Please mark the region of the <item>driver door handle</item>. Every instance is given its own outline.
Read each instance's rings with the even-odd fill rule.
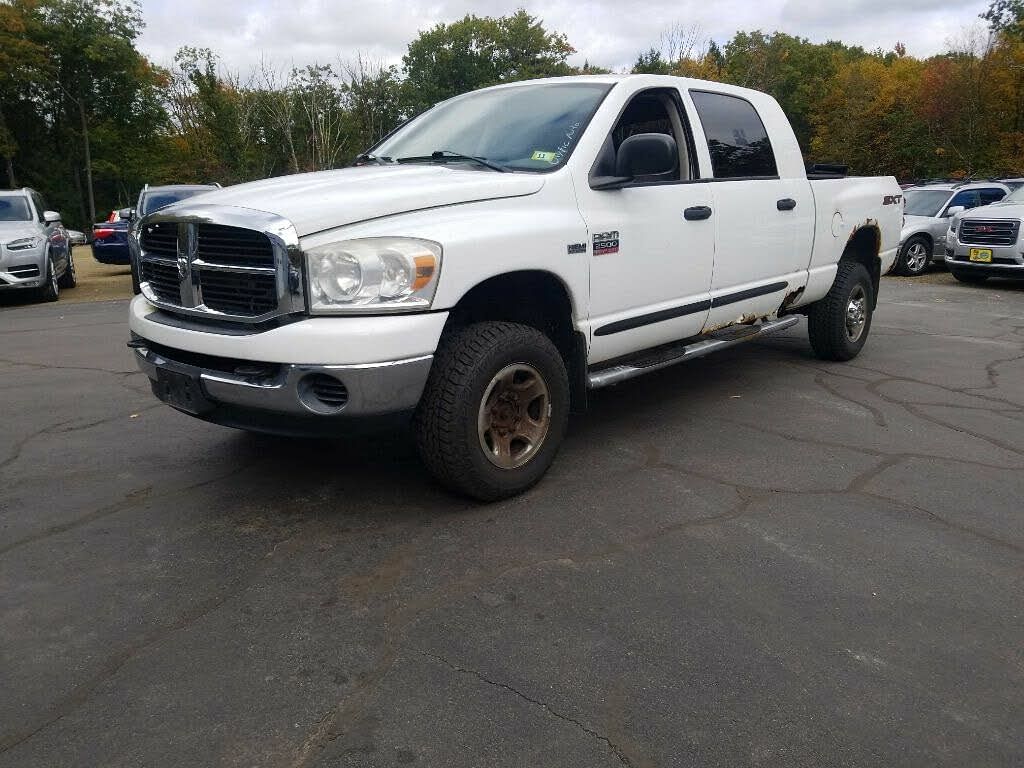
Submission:
[[[789,211],[795,209],[797,205],[796,201],[790,198],[785,198],[777,201],[777,209],[780,211]]]
[[[690,207],[684,210],[684,218],[689,221],[705,220],[711,217],[713,212],[711,208],[707,206],[697,206],[693,207]]]

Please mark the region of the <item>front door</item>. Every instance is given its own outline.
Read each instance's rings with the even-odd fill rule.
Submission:
[[[614,166],[615,154],[624,139],[640,133],[665,133],[675,139],[680,157],[679,168],[664,178],[642,180],[619,190],[592,190],[585,180],[577,184],[577,195],[589,235],[591,306],[591,363],[607,360],[629,352],[696,335],[703,327],[710,304],[709,296],[715,248],[714,221],[706,216],[712,207],[711,185],[691,181],[696,175],[687,125],[679,110],[679,96],[671,88],[642,91],[629,102],[605,143],[601,161]]]

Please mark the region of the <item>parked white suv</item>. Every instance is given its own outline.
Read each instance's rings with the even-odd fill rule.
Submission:
[[[859,353],[868,335],[880,278],[895,258],[902,215],[901,192],[894,178],[807,177],[798,143],[780,106],[769,95],[733,86],[671,77],[642,75],[577,77],[514,83],[446,100],[399,129],[361,158],[362,167],[279,178],[232,187],[166,208],[140,222],[141,293],[130,305],[131,345],[158,398],[199,418],[248,430],[339,434],[365,418],[412,414],[423,461],[445,485],[481,500],[523,492],[547,471],[564,436],[570,409],[585,407],[588,392],[792,325],[806,314],[812,347],[821,358],[846,361]]]
[[[901,233],[899,253],[893,268],[894,273],[907,276],[917,276],[924,273],[933,259],[939,261],[944,260],[946,251],[946,234],[951,220],[957,213],[992,204],[1004,198],[1011,191],[1007,185],[997,182],[954,182],[928,183],[906,189],[903,193],[905,205],[905,219]]]
[[[47,209],[40,194],[28,187],[16,190],[0,191],[0,291],[19,290],[33,290],[43,301],[57,301],[61,288],[73,288],[76,284],[74,260],[68,234],[61,222],[60,213]]]
[[[980,283],[991,277],[1005,277],[1024,278],[1024,241],[1022,237],[1021,226],[1024,219],[1024,188],[1020,188],[998,203],[979,209],[959,214],[950,220],[950,226],[946,238],[946,261],[950,271],[958,281],[970,283]]]

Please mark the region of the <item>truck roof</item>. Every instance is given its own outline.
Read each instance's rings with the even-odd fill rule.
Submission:
[[[573,83],[600,83],[615,84],[630,81],[649,87],[678,87],[682,89],[706,89],[743,96],[747,98],[772,98],[767,94],[761,91],[719,82],[667,75],[639,74],[595,74],[533,79],[500,84],[482,90],[512,88],[542,84]]]

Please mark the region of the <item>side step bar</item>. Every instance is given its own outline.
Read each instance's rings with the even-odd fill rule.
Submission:
[[[722,338],[710,338],[672,349],[659,356],[647,356],[589,373],[587,377],[589,388],[594,389],[605,387],[688,360],[706,355],[795,325],[799,319],[796,315],[791,315],[762,323],[756,326],[740,326],[749,330],[741,334],[730,328]]]

